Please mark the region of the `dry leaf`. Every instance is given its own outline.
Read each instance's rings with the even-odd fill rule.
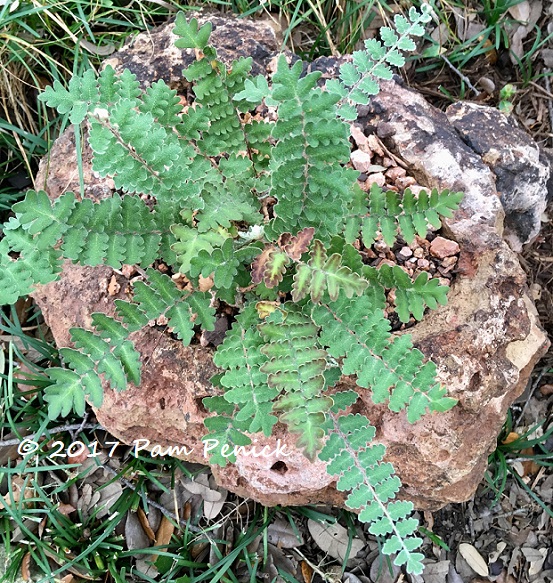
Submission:
[[[146,535],[147,535],[151,542],[155,542],[156,538],[154,533],[151,527],[148,519],[145,513],[142,508],[138,508],[137,513],[138,518],[143,529]]]
[[[304,582],[305,583],[311,583],[313,577],[313,573],[314,573],[313,569],[306,561],[302,561],[301,564],[301,571]]]
[[[502,444],[506,445],[511,443],[517,440],[519,437],[518,433],[514,432],[510,432],[505,438],[502,442]]]
[[[349,541],[348,531],[344,527],[337,523],[331,524],[325,524],[309,519],[308,524],[308,529],[319,548],[330,555],[330,556],[343,562],[345,559]],[[358,538],[354,538],[351,542],[351,546],[349,554],[349,558],[355,557],[360,550],[364,547],[364,543]]]
[[[279,548],[293,548],[305,544],[300,534],[295,532],[290,523],[281,519],[277,519],[267,528],[267,533],[268,541]]]
[[[446,580],[446,576],[449,572],[450,566],[450,561],[448,560],[438,562],[430,563],[425,564],[424,573],[424,583],[442,583]]]
[[[140,549],[146,548],[150,546],[151,542],[146,534],[136,513],[128,511],[125,523],[125,538],[127,546],[129,550]]]
[[[542,569],[544,563],[548,553],[548,549],[544,548],[536,549],[528,547],[522,547],[521,550],[525,558],[530,564],[528,575],[531,577],[538,574]]]
[[[489,572],[488,567],[486,562],[482,556],[473,545],[466,543],[461,543],[459,546],[459,552],[473,570],[478,574],[484,577],[489,577]]]
[[[169,545],[171,539],[174,532],[175,528],[174,524],[165,516],[163,516],[161,522],[160,526],[156,534],[155,538],[156,546],[165,546]]]
[[[61,503],[57,508],[58,512],[60,512],[62,515],[67,516],[76,510],[71,504],[65,504]]]
[[[463,579],[462,578],[456,570],[454,566],[450,562],[450,564],[447,577],[447,582],[450,583],[463,583]]]
[[[30,553],[26,553],[24,557],[23,558],[21,565],[21,575],[23,580],[27,581],[31,579],[30,566],[31,557]]]
[[[523,1],[515,5],[508,8],[508,11],[512,18],[518,21],[525,23],[529,22],[530,16],[530,5],[528,0],[523,0]]]
[[[115,275],[112,275],[107,288],[108,293],[111,297],[115,295],[120,291],[121,287],[116,278]]]

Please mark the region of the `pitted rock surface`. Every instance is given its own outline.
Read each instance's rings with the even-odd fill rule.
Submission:
[[[156,81],[162,79],[174,89],[184,89],[189,85],[182,75],[182,70],[196,60],[193,49],[178,49],[173,44],[178,37],[173,33],[174,22],[169,22],[151,31],[138,35],[125,45],[122,51],[116,52],[104,62],[104,66],[110,64],[118,74],[126,68],[136,75],[142,89],[146,88]],[[265,74],[270,60],[274,57],[279,45],[275,30],[263,21],[254,21],[250,19],[243,19],[233,15],[222,15],[216,12],[211,14],[208,10],[200,10],[187,18],[195,17],[201,27],[208,20],[212,25],[211,44],[217,48],[218,58],[228,64],[240,58],[252,57],[252,75]]]
[[[430,414],[411,426],[404,415],[390,412],[385,405],[374,406],[365,390],[357,388],[361,398],[354,411],[366,414],[377,428],[377,438],[387,446],[387,458],[395,467],[404,485],[402,493],[422,509],[434,509],[470,498],[481,480],[510,404],[523,392],[534,364],[547,351],[548,341],[537,320],[535,309],[527,294],[526,279],[516,256],[503,239],[504,215],[492,171],[479,155],[461,139],[446,115],[429,105],[421,96],[392,81],[382,84],[382,89],[357,123],[364,131],[377,130],[387,147],[404,160],[421,184],[463,191],[466,195],[454,219],[444,221],[444,233],[460,245],[459,271],[450,291],[448,305],[428,314],[411,332],[416,346],[437,363],[439,379],[460,403],[446,414]],[[118,438],[128,443],[148,438],[152,446],[185,446],[190,454],[177,457],[207,464],[201,439],[205,435],[203,397],[216,394],[208,379],[216,372],[210,347],[187,347],[151,327],[133,335],[143,360],[142,384],[121,393],[106,389],[103,406],[96,412],[100,422]],[[267,455],[258,457],[239,455],[236,463],[223,469],[215,465],[212,472],[223,487],[268,505],[320,503],[343,505],[345,498],[328,475],[322,462],[310,463],[294,446],[294,439],[278,424],[272,437],[252,436],[258,452],[265,446]],[[90,326],[92,312],[103,311],[113,315],[115,298],[129,299],[129,280],[109,268],[78,267],[67,262],[61,280],[40,288],[35,296],[59,346],[70,346],[70,326]],[[53,199],[66,190],[79,190],[73,136],[68,131],[53,145],[49,166],[44,161],[37,182]],[[174,83],[173,71],[182,69],[183,62],[163,71],[155,65],[176,57],[170,45],[153,45],[144,55],[142,83],[165,76]],[[97,178],[90,169],[90,149],[84,148],[86,195],[98,199],[111,193],[113,181]],[[133,46],[156,42],[156,33],[138,36]],[[254,38],[265,39],[273,33],[256,23]],[[120,67],[125,66],[125,49],[117,55]],[[343,378],[341,386],[355,386],[352,379]],[[135,52],[128,59],[138,72]],[[107,285],[114,278],[120,287]],[[154,65],[147,63],[153,54],[156,58]],[[330,69],[337,64],[327,59]]]
[[[547,184],[550,177],[550,159],[542,153],[536,143],[523,131],[511,125],[505,115],[494,108],[467,102],[452,104],[446,111],[447,117],[466,144],[478,154],[495,175],[496,189],[506,213],[504,236],[514,250],[520,253],[523,245],[531,241],[538,234],[541,224],[541,218],[547,204]]]

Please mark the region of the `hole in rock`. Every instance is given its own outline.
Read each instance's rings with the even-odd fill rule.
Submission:
[[[279,460],[272,465],[270,469],[275,472],[280,473],[278,474],[284,475],[288,470],[287,466],[284,462]]]
[[[205,397],[196,397],[195,399],[195,403],[199,413],[202,414],[207,414],[208,412],[206,408],[203,403],[203,398]]]

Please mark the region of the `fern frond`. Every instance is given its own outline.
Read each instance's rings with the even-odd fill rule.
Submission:
[[[175,43],[176,48],[188,48],[205,49],[209,40],[212,28],[211,23],[207,22],[199,29],[197,19],[193,18],[188,23],[183,12],[179,12],[175,20],[175,26],[173,30],[174,34],[179,37]]]
[[[409,322],[411,314],[419,321],[423,318],[424,311],[427,306],[434,311],[439,305],[447,305],[447,294],[449,287],[440,285],[438,278],[429,279],[428,272],[421,272],[413,282],[408,275],[400,266],[383,264],[377,269],[367,266],[363,266],[363,275],[376,286],[380,285],[384,288],[395,289],[396,302],[395,300],[397,313],[401,322]]]
[[[29,191],[24,200],[13,206],[17,222],[10,224],[14,228],[24,230],[33,237],[27,252],[52,248],[61,239],[61,250],[63,256],[86,265],[106,264],[118,269],[124,264],[150,265],[158,256],[160,238],[155,219],[145,203],[140,198],[115,195],[96,204],[89,199],[76,202],[73,193],[67,193],[52,202],[43,190],[39,192]],[[14,236],[7,231],[7,238],[12,241]]]
[[[345,63],[340,68],[340,80],[329,80],[326,84],[326,89],[340,96],[342,105],[338,113],[345,119],[351,120],[356,118],[356,113],[352,104],[367,104],[371,96],[376,95],[379,90],[379,79],[388,80],[392,78],[392,71],[390,66],[401,67],[406,63],[401,51],[411,51],[415,49],[415,44],[411,37],[422,36],[425,30],[423,25],[431,20],[431,15],[429,5],[423,4],[420,12],[413,8],[409,11],[409,20],[401,15],[396,15],[394,21],[397,34],[389,27],[381,27],[382,42],[376,39],[366,39],[365,44],[365,50],[355,51],[352,56],[352,62]]]
[[[70,330],[75,349],[69,348],[61,348],[60,353],[66,365],[72,370],[57,368],[49,369],[48,373],[53,383],[45,389],[45,399],[48,403],[48,414],[51,419],[67,415],[73,410],[77,415],[84,415],[85,397],[87,395],[94,406],[101,407],[103,400],[103,389],[100,374],[113,387],[119,390],[124,390],[129,382],[140,385],[140,356],[131,341],[127,339],[130,331],[119,322],[112,318],[100,313],[94,313],[91,318],[96,331],[74,328]]]
[[[380,310],[376,310],[371,306],[370,299],[364,296],[351,301],[342,296],[335,302],[313,306],[312,316],[315,323],[321,327],[320,342],[334,358],[342,358],[342,373],[348,375],[357,375],[357,384],[361,387],[370,389],[372,398],[375,403],[388,402],[389,409],[397,412],[407,407],[407,419],[411,423],[419,419],[427,409],[434,411],[444,411],[454,406],[456,400],[445,396],[446,390],[435,381],[436,365],[430,361],[424,362],[424,355],[412,346],[411,338],[408,334],[391,339],[389,323]]]
[[[245,150],[245,137],[237,106],[233,101],[233,94],[240,92],[251,69],[252,58],[242,58],[234,62],[228,70],[226,65],[216,59],[216,52],[214,48],[207,45],[210,29],[206,24],[198,31],[193,31],[197,24],[182,25],[182,32],[185,36],[177,42],[177,46],[192,48],[201,48],[190,46],[194,43],[201,45],[203,53],[197,53],[198,60],[182,72],[187,81],[194,82],[194,91],[196,98],[196,103],[203,109],[209,112],[209,124],[201,133],[201,139],[197,143],[197,148],[204,154],[208,156],[215,156],[225,153],[234,153]]]
[[[282,233],[292,229],[313,226],[323,243],[341,230],[344,209],[352,195],[352,188],[357,176],[356,171],[343,167],[349,159],[349,126],[336,118],[335,105],[339,99],[336,95],[324,92],[315,87],[320,75],[314,72],[302,77],[302,65],[299,61],[289,68],[285,58],[281,56],[273,81],[272,89],[265,101],[277,106],[278,119],[272,129],[272,137],[276,142],[269,165],[271,180],[270,194],[278,200],[274,210],[276,217],[267,228],[268,235],[275,239]],[[248,99],[260,97],[252,95],[253,84],[248,84],[248,90],[238,96]]]
[[[284,392],[277,400],[273,410],[285,412],[280,415],[280,420],[288,425],[290,431],[299,435],[297,446],[303,449],[306,456],[311,460],[320,449],[324,435],[325,414],[333,404],[332,398],[322,395],[325,384],[326,354],[324,350],[318,347],[317,337],[318,329],[311,320],[291,305],[285,306],[284,311],[276,310],[259,326],[259,330],[266,344],[259,349],[269,360],[261,366],[260,370],[268,375],[267,384],[279,393]]]
[[[153,269],[148,269],[146,273],[147,277],[147,283],[139,281],[134,284],[133,293],[133,305],[129,304],[118,303],[118,310],[120,314],[129,325],[135,326],[142,323],[144,319],[153,320],[163,317],[167,319],[167,326],[182,340],[185,345],[189,344],[194,334],[194,326],[199,324],[205,330],[213,330],[215,321],[215,309],[210,306],[211,299],[208,293],[202,292],[195,292],[185,295],[178,289],[171,278]]]
[[[7,236],[0,241],[0,305],[14,304],[19,298],[32,293],[36,284],[45,284],[58,279],[58,275],[61,271],[61,263],[58,252],[53,249],[47,250],[32,250],[20,255],[18,259],[13,259],[10,255],[11,251],[18,250],[11,247],[12,239]],[[23,233],[22,240],[26,239],[28,244],[30,238]]]
[[[150,112],[143,113],[134,109],[132,102],[125,100],[120,100],[110,109],[109,120],[97,114],[91,118],[89,141],[94,154],[93,169],[103,176],[112,176],[117,188],[132,193],[141,193],[157,195],[178,187],[181,189],[181,196],[190,198],[192,202],[196,203],[197,189],[189,181],[191,174],[189,167],[193,150],[179,141],[177,136],[154,119]]]
[[[343,264],[342,258],[338,253],[334,253],[328,258],[322,242],[315,239],[308,263],[299,262],[294,279],[294,284],[292,292],[292,298],[296,303],[310,293],[312,301],[318,303],[321,299],[326,290],[331,300],[336,300],[341,290],[348,298],[354,295],[361,295],[368,286],[368,282],[362,277]]]
[[[175,127],[180,123],[181,119],[179,114],[182,112],[182,106],[175,90],[168,87],[164,80],[160,79],[159,81],[155,82],[148,88],[143,96],[139,109],[144,114],[149,113],[153,116],[156,122],[166,127]]]
[[[319,454],[319,459],[328,462],[327,470],[330,475],[338,477],[337,487],[339,491],[351,491],[346,500],[346,504],[353,509],[360,510],[359,520],[370,524],[369,532],[378,536],[387,536],[387,540],[383,548],[384,553],[390,555],[399,553],[393,562],[397,565],[405,565],[409,573],[420,574],[423,569],[422,559],[424,555],[414,552],[422,543],[421,539],[415,535],[418,527],[418,520],[408,517],[413,510],[413,503],[405,501],[392,501],[401,486],[399,478],[395,475],[392,465],[383,461],[385,447],[381,444],[370,445],[375,437],[375,429],[366,417],[356,414],[345,415],[338,417],[333,413],[329,413],[332,424],[329,438]]]
[[[233,238],[227,238],[224,243],[220,248],[216,248],[211,254],[205,250],[201,250],[196,257],[192,257],[190,274],[195,277],[201,274],[204,278],[213,275],[213,281],[216,288],[225,288],[230,289],[235,281],[235,278],[238,273],[238,266],[241,264],[234,252]]]
[[[379,230],[388,246],[394,245],[399,232],[409,244],[413,242],[416,234],[424,238],[428,231],[429,225],[438,230],[441,226],[440,216],[450,218],[458,207],[463,195],[446,190],[440,191],[433,189],[430,195],[424,190],[417,195],[413,194],[410,189],[406,189],[401,197],[394,191],[384,191],[375,182],[371,187],[369,198],[369,216],[362,219],[361,231],[363,243],[366,247],[370,247],[374,242]]]
[[[276,416],[272,415],[273,400],[280,392],[277,388],[270,386],[267,381],[267,374],[262,370],[262,365],[267,362],[267,358],[260,350],[264,343],[263,339],[254,324],[259,322],[255,307],[252,303],[239,316],[214,357],[214,363],[225,371],[219,382],[225,389],[224,398],[227,402],[236,404],[239,408],[234,419],[251,433],[263,431],[266,436],[271,435],[272,427],[277,421]]]
[[[176,261],[181,273],[185,274],[190,272],[192,259],[197,256],[203,250],[210,254],[213,253],[214,249],[223,245],[225,241],[225,237],[217,231],[209,231],[202,234],[195,229],[184,225],[173,225],[171,229],[178,242],[172,245],[172,249],[176,254]]]

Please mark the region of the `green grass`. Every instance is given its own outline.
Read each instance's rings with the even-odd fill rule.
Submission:
[[[538,430],[546,425],[546,420],[540,421],[521,434],[515,439],[507,443],[506,437],[516,430],[510,410],[502,432],[498,438],[498,445],[495,451],[490,455],[488,469],[485,476],[486,483],[495,494],[494,503],[498,502],[505,490],[509,478],[515,480],[521,487],[549,516],[553,519],[553,509],[536,495],[517,470],[517,463],[532,462],[538,467],[549,468],[553,467],[553,452],[548,450],[545,445],[550,437],[553,436],[553,423],[538,437],[532,437]]]

